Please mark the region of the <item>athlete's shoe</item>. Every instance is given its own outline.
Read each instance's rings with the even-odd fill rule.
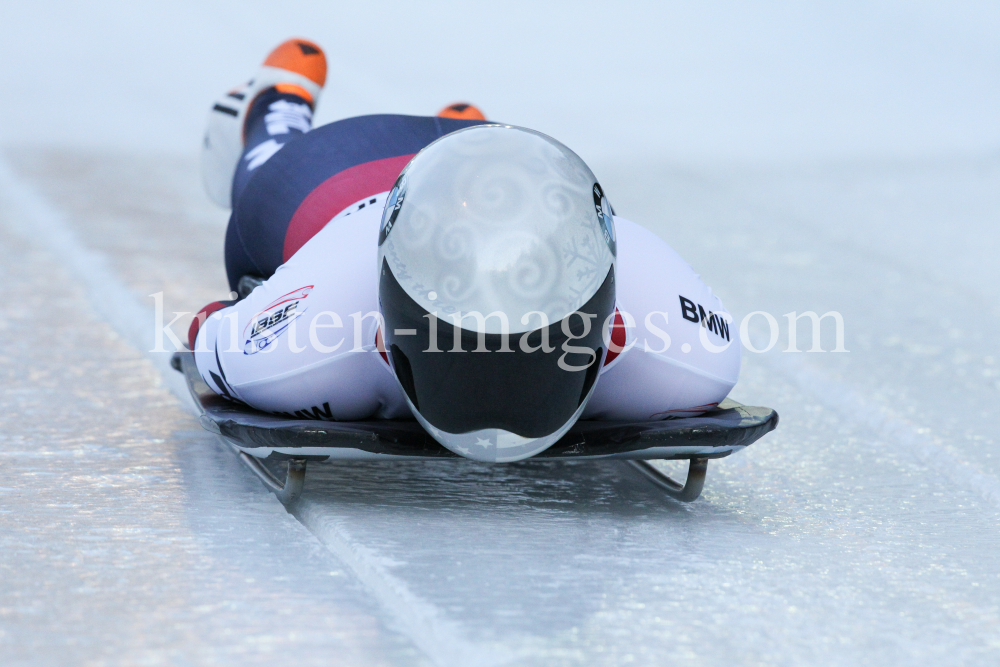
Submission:
[[[291,93],[302,97],[314,108],[325,82],[327,67],[325,56],[321,48],[314,43],[303,39],[290,39],[281,44],[269,54],[254,77],[245,84],[229,92],[217,101],[210,112],[201,155],[201,167],[203,182],[211,200],[225,208],[230,208],[232,182],[244,145],[244,127],[247,113],[255,99],[266,90],[276,88],[283,93]]]
[[[452,104],[439,111],[437,116],[441,117],[465,120],[486,120],[486,118],[480,109],[471,104],[461,102]]]

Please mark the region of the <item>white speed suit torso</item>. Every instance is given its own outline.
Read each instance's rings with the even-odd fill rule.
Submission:
[[[398,382],[376,344],[378,326],[377,245],[382,211],[387,193],[381,193],[374,204],[368,198],[343,210],[243,301],[211,314],[199,330],[194,348],[198,371],[213,390],[264,411],[302,418],[344,420],[408,418],[412,416]],[[616,216],[617,249],[616,304],[627,333],[614,336],[594,394],[581,418],[643,421],[699,414],[715,406],[727,395],[738,379],[740,360],[739,336],[719,299],[663,240],[636,224]]]

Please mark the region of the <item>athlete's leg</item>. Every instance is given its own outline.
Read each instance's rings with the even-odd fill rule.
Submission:
[[[253,103],[247,114],[244,132],[245,146],[233,177],[232,191],[233,211],[237,208],[236,204],[252,175],[288,142],[310,130],[312,126],[313,106],[306,90],[291,84],[279,84],[262,92]]]
[[[231,290],[237,291],[240,279],[247,275],[262,278],[268,278],[270,273],[257,256],[255,250],[261,242],[246,225],[240,225],[239,199],[258,169],[291,140],[311,130],[312,108],[303,89],[295,90],[296,86],[279,85],[261,93],[248,111],[245,130],[246,144],[234,174],[232,188],[233,206],[225,241],[225,265]]]
[[[255,261],[253,250],[241,237],[236,204],[254,172],[290,140],[310,129],[313,108],[325,82],[326,60],[322,50],[314,43],[299,39],[291,39],[283,43],[271,52],[252,79],[221,97],[212,108],[203,144],[201,169],[204,185],[210,197],[220,206],[233,208],[233,212],[226,238],[226,262],[232,290],[236,288],[239,277],[248,274],[266,275],[260,271],[260,261]]]
[[[253,77],[247,83],[232,90],[219,98],[210,111],[201,153],[201,169],[204,186],[211,199],[221,206],[228,208],[233,204],[232,188],[235,172],[246,147],[248,114],[261,94],[275,87],[284,88],[303,97],[313,108],[325,83],[326,61],[323,52],[317,45],[302,39],[291,39],[281,44],[270,53]]]

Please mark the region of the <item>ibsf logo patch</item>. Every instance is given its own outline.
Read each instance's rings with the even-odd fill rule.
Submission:
[[[311,285],[299,288],[280,297],[269,304],[252,318],[243,331],[243,351],[245,355],[251,355],[262,351],[271,346],[278,337],[288,330],[290,324],[305,312],[307,308],[302,304],[308,297],[314,286]]]
[[[614,213],[613,209],[611,205],[599,184],[595,183],[593,187],[593,198],[596,211],[604,238],[612,254],[616,257],[616,241],[614,223],[612,217]]]

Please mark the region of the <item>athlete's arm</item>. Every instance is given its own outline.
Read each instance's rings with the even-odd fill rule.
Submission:
[[[321,230],[246,299],[208,315],[193,344],[200,374],[214,391],[266,411],[292,415],[311,415],[329,419],[393,418],[410,416],[401,392],[375,342],[379,319],[377,303],[375,256],[384,192],[376,205],[349,207]]]
[[[740,344],[731,317],[721,301],[684,260],[659,237],[635,223],[616,216],[617,249],[617,302],[627,333],[624,346],[611,340],[610,353],[620,352],[603,369],[593,397],[584,414],[584,418],[650,420],[699,414],[720,403],[736,383],[740,366]]]

